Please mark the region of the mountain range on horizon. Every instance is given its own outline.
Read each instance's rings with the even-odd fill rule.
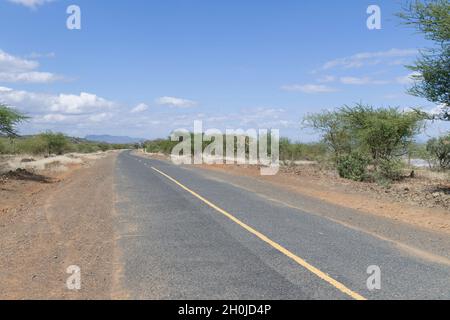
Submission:
[[[85,138],[86,140],[91,141],[107,143],[116,144],[120,144],[139,143],[143,142],[148,139],[141,138],[137,138],[126,136],[122,136],[102,135],[87,135]]]

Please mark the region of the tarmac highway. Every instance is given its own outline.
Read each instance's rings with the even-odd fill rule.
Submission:
[[[404,299],[450,299],[450,265],[443,261],[435,261],[409,253],[390,242],[366,232],[349,227],[320,215],[304,211],[289,204],[287,200],[302,201],[301,197],[288,194],[278,197],[283,192],[273,187],[274,201],[224,179],[217,179],[196,168],[177,166],[169,162],[144,158],[123,151],[118,157],[115,172],[116,201],[115,205],[118,240],[122,264],[121,285],[129,292],[132,299],[278,299],[301,300],[332,299],[343,300]],[[368,279],[371,284],[379,284],[379,288],[368,288]],[[338,212],[341,208],[327,207]]]

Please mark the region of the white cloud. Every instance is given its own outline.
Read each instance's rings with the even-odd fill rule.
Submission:
[[[38,118],[34,119],[34,122],[39,123],[49,123],[62,122],[66,121],[69,117],[65,115],[59,114],[45,114],[47,115],[36,117]]]
[[[143,103],[141,103],[136,106],[136,107],[131,110],[131,113],[140,113],[145,111],[149,109],[149,106]]]
[[[327,83],[334,82],[336,79],[336,77],[331,75],[328,75],[324,76],[318,79],[318,82],[323,83]]]
[[[180,98],[172,97],[164,96],[166,97],[161,97],[156,100],[156,103],[160,105],[175,107],[182,108],[186,108],[196,106],[198,103],[194,101]]]
[[[391,82],[387,80],[376,80],[369,77],[341,77],[340,80],[341,83],[351,85],[381,85],[388,84]]]
[[[391,94],[387,94],[383,96],[384,99],[388,99],[392,100],[397,99],[404,97],[404,94],[394,93],[389,93]]]
[[[317,93],[326,93],[335,92],[338,90],[336,89],[325,85],[309,84],[302,85],[298,84],[294,84],[292,85],[288,85],[282,86],[282,90],[287,91],[297,92],[301,92],[310,94]]]
[[[38,61],[24,59],[12,55],[0,50],[0,82],[17,83],[15,82],[32,83],[48,83],[63,79],[63,77],[47,72],[42,72],[35,70],[40,67]]]
[[[445,114],[445,111],[448,110],[448,107],[443,104],[441,104],[429,110],[424,111],[429,114],[431,116],[439,116]]]
[[[157,115],[158,119],[162,127],[166,127],[169,131],[181,128],[190,129],[193,125],[194,121],[203,121],[204,129],[217,128],[221,130],[232,129],[246,129],[250,128],[259,129],[268,129],[294,128],[298,126],[298,122],[293,118],[291,113],[282,108],[263,107],[251,108],[243,109],[238,112],[232,112],[225,114],[207,114],[203,113],[191,114],[179,114],[168,117],[167,114],[163,115]]]
[[[4,87],[0,87],[0,101],[13,106],[20,108],[25,111],[31,113],[35,112],[56,113],[69,115],[88,114],[110,109],[114,107],[115,103],[93,94],[83,92],[78,95],[70,94],[63,94],[55,95],[44,93],[38,93],[16,90]]]
[[[394,58],[398,61],[398,58],[414,56],[418,54],[418,50],[414,49],[394,49],[396,48],[386,51],[372,52],[368,52],[358,53],[349,57],[341,58],[329,61],[325,63],[322,67],[323,70],[328,70],[333,68],[340,67],[346,69],[355,68],[359,68],[368,65],[375,65],[381,63],[387,59]]]
[[[55,58],[56,56],[57,55],[53,52],[44,53],[32,52],[32,53],[26,56],[26,58],[31,59],[35,59],[46,58],[50,59],[51,58]]]
[[[417,72],[413,72],[405,76],[399,77],[396,78],[396,81],[398,84],[409,85],[413,83],[414,83],[414,77],[419,75],[421,74]]]
[[[415,72],[407,75],[386,80],[374,79],[368,76],[364,77],[354,77],[348,76],[339,78],[339,80],[342,84],[351,85],[381,85],[394,84],[409,85],[414,82],[414,76],[419,74]]]
[[[39,63],[35,61],[23,59],[9,54],[0,49],[0,72],[25,72],[33,70],[39,67]]]
[[[48,83],[56,81],[63,79],[63,77],[51,73],[45,72],[30,72],[14,73],[0,72],[0,82],[16,83],[20,82],[25,83]]]
[[[113,115],[112,113],[102,113],[98,114],[95,114],[88,117],[88,119],[90,122],[94,122],[97,123],[105,121],[110,119],[114,116]]]
[[[17,4],[22,5],[29,8],[35,8],[39,6],[43,5],[50,2],[52,2],[55,0],[7,0],[10,2]]]

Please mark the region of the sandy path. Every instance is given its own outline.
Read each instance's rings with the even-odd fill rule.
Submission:
[[[39,187],[37,193],[30,192],[25,202],[13,210],[9,210],[0,214],[0,299],[107,299],[111,297],[114,286],[113,281],[116,277],[113,270],[116,256],[113,222],[114,216],[114,171],[116,154],[110,154],[105,158],[90,162],[87,167],[72,170],[59,182]],[[81,268],[82,289],[78,291],[71,291],[66,288],[66,281],[69,276],[66,272],[67,266],[76,265]]]

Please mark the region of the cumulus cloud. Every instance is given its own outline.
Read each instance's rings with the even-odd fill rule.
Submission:
[[[158,105],[175,107],[180,108],[187,108],[192,107],[197,105],[198,103],[194,101],[180,98],[172,97],[164,96],[166,97],[161,97],[155,100]]]
[[[0,49],[0,72],[25,72],[30,71],[39,67],[39,63],[35,61],[23,59],[9,54]]]
[[[63,77],[52,73],[46,72],[42,72],[35,70],[39,68],[39,63],[34,60],[29,60],[14,56],[5,52],[0,49],[0,82],[17,83],[15,82],[32,83],[48,83],[63,79]]]
[[[325,85],[311,84],[307,84],[303,85],[299,84],[295,84],[291,85],[288,85],[282,86],[282,90],[286,91],[297,92],[301,92],[311,94],[322,93],[326,93],[335,92],[338,90],[337,89]]]
[[[77,95],[73,94],[63,94],[55,95],[44,93],[38,93],[12,89],[5,87],[0,87],[0,101],[19,108],[27,112],[43,112],[64,114],[69,115],[86,114],[93,113],[113,108],[115,103],[93,94],[83,92]]]
[[[53,2],[55,0],[8,0],[9,2],[17,4],[22,5],[29,8],[36,8],[47,3]]]
[[[145,111],[149,109],[149,106],[144,103],[141,103],[136,106],[136,107],[131,110],[131,113],[140,113]]]
[[[36,118],[32,120],[36,123],[53,123],[64,122],[70,118],[68,116],[60,114],[47,114],[45,115],[36,117]]]

